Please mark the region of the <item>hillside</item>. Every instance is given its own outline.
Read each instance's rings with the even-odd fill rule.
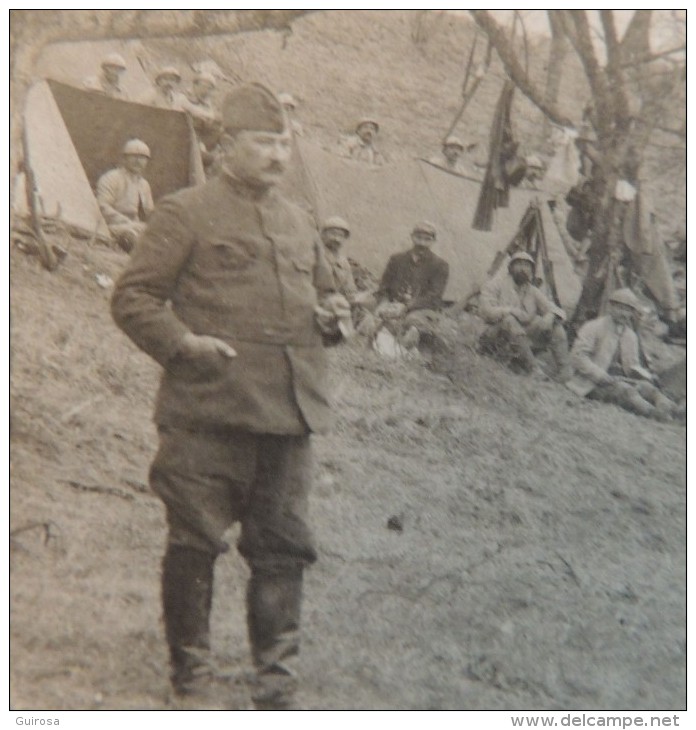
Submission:
[[[560,710],[683,709],[686,703],[685,634],[686,438],[683,426],[649,422],[610,406],[578,399],[562,386],[513,375],[475,352],[475,325],[466,313],[451,320],[452,350],[427,361],[392,362],[381,358],[360,341],[330,351],[336,422],[331,434],[315,438],[317,458],[311,510],[321,558],[308,574],[305,592],[302,701],[308,709]],[[128,260],[124,253],[74,239],[62,266],[52,274],[14,246],[9,253],[11,283],[10,702],[13,709],[169,709],[166,657],[159,602],[159,573],[165,538],[164,509],[148,487],[148,470],[157,445],[151,416],[159,369],[115,328],[109,313],[110,286]],[[186,65],[211,57],[235,80],[257,79],[300,98],[299,116],[308,137],[330,148],[363,112],[382,120],[384,148],[393,159],[433,153],[456,108],[474,26],[463,16],[439,13],[427,17],[425,41],[415,46],[411,38],[413,14],[393,11],[338,11],[311,15],[294,25],[292,34],[262,33],[186,43],[166,39],[138,46],[145,72],[166,61]],[[244,619],[245,565],[233,551],[219,559],[213,614],[213,648],[239,680],[250,669]],[[456,132],[485,152],[490,119],[503,79],[495,65]],[[527,152],[538,144],[539,114],[517,93],[513,118]],[[570,62],[562,93],[566,112],[575,120],[587,92]],[[684,211],[683,184],[673,177],[661,198],[675,223]],[[532,74],[542,73],[546,46],[535,43],[530,59]],[[240,680],[229,689],[240,709],[249,703]],[[387,529],[389,518],[398,517],[403,530]],[[85,59],[85,73],[100,57]]]
[[[331,351],[337,422],[331,435],[316,438],[317,464],[311,514],[320,547],[320,562],[309,574],[306,588],[303,701],[309,709],[677,709],[685,704],[685,429],[649,422],[611,407],[578,400],[561,387],[515,376],[474,354],[467,318],[456,322],[459,340],[454,358],[442,357],[432,365],[384,361],[358,343]],[[167,676],[159,603],[158,573],[165,534],[163,508],[147,487],[147,470],[157,442],[150,416],[158,369],[113,327],[108,312],[109,291],[98,286],[96,275],[118,276],[126,255],[76,242],[62,267],[51,275],[15,248],[10,258],[12,282],[11,704],[14,709],[166,709]],[[243,605],[245,567],[233,552],[219,561],[213,620],[214,647],[238,676],[248,670]],[[402,520],[402,533],[386,529],[393,514]]]

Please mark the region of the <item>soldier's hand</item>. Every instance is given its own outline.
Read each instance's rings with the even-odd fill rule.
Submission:
[[[510,308],[510,314],[522,324],[527,324],[530,320],[530,316],[526,311],[521,308]]]
[[[228,358],[233,358],[237,356],[236,352],[232,347],[222,340],[213,336],[203,335],[196,335],[192,333],[187,333],[182,340],[179,347],[178,354],[184,357],[193,359],[209,355],[219,355]]]

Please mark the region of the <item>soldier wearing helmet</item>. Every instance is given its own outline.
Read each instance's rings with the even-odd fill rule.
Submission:
[[[149,95],[145,98],[144,103],[160,108],[179,110],[183,110],[187,102],[185,95],[179,91],[181,80],[181,75],[177,68],[173,66],[165,66],[158,70],[154,78],[155,87]]]
[[[201,72],[194,77],[191,91],[186,95],[180,96],[180,108],[191,116],[192,124],[197,136],[201,151],[202,160],[208,173],[215,160],[217,149],[222,131],[221,117],[220,112],[215,102],[214,96],[217,86],[217,81],[213,73]]]
[[[126,70],[126,65],[125,61],[121,55],[117,53],[111,53],[104,57],[101,62],[101,72],[99,76],[92,76],[87,78],[83,81],[83,85],[86,89],[97,91],[113,98],[117,98],[127,100],[128,96],[121,86],[121,78]]]
[[[350,228],[345,220],[337,216],[333,216],[324,220],[320,229],[320,235],[325,248],[326,258],[332,270],[336,290],[344,295],[350,304],[354,304],[357,290],[350,263],[342,249],[344,245],[350,236]]]
[[[607,315],[586,322],[579,330],[571,352],[571,360],[574,372],[572,378],[566,383],[567,387],[580,396],[615,404],[634,413],[661,421],[669,421],[683,416],[684,412],[659,389],[657,377],[641,364],[639,340],[635,330],[636,323],[644,312],[641,302],[629,288],[616,289],[609,297]]]
[[[346,146],[347,154],[350,158],[355,160],[373,165],[382,165],[385,161],[384,157],[377,147],[376,140],[379,133],[380,125],[374,118],[368,117],[364,117],[358,121],[355,129],[355,133],[348,138]]]
[[[481,336],[481,347],[484,352],[500,356],[518,364],[526,371],[541,376],[545,374],[535,355],[547,349],[552,353],[558,379],[564,383],[570,376],[568,361],[568,340],[563,324],[565,312],[549,300],[543,292],[533,284],[536,262],[530,254],[521,250],[514,253],[509,260],[507,271],[503,270],[487,281],[480,293],[479,313],[489,326]]]
[[[476,147],[476,143],[470,144],[465,147],[464,143],[457,137],[453,136],[449,136],[444,141],[442,145],[442,149],[440,153],[430,158],[429,162],[449,172],[471,177],[477,175],[472,167],[464,160],[463,155],[465,150],[468,152]]]
[[[127,252],[131,251],[138,237],[145,227],[145,221],[154,208],[150,185],[143,176],[151,157],[150,149],[146,143],[138,139],[129,139],[122,149],[122,165],[105,173],[99,178],[96,188],[96,197],[101,211],[110,231],[121,248]]]

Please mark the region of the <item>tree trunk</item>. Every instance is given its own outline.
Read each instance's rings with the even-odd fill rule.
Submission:
[[[563,29],[562,21],[555,10],[549,10],[548,14],[552,35],[549,56],[544,101],[547,106],[555,107],[558,101],[563,69],[563,62],[568,50],[568,41]],[[549,145],[551,131],[551,122],[547,116],[543,114],[543,121],[539,141],[541,145]]]

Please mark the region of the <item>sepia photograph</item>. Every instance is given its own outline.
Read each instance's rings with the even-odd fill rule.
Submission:
[[[22,9],[9,14],[9,706],[16,724],[53,724],[65,711],[448,711],[490,714],[495,727],[532,726],[544,712],[559,725],[596,725],[608,713],[627,725],[674,726],[687,709],[686,578],[686,10],[248,10]]]

